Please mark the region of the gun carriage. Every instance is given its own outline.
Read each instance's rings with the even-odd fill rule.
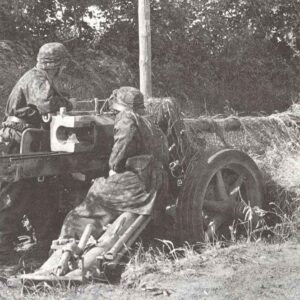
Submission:
[[[170,118],[168,104],[164,110],[162,122],[158,122],[163,131],[168,135],[170,150],[170,159],[169,182],[170,187],[167,213],[174,218],[174,236],[182,242],[199,243],[219,237],[230,237],[229,227],[236,219],[245,219],[245,207],[262,206],[263,192],[262,178],[254,161],[244,152],[222,146],[211,147],[207,145],[197,150],[197,143],[192,142],[188,137],[185,125],[195,121],[179,119],[175,121]],[[87,107],[96,106],[92,109],[85,109],[67,113],[63,108],[56,115],[43,117],[44,121],[48,124],[49,129],[27,129],[22,134],[20,154],[1,157],[1,176],[9,181],[17,181],[26,178],[35,178],[41,181],[47,177],[53,177],[60,183],[64,177],[71,176],[85,183],[87,187],[86,192],[94,177],[108,176],[108,160],[113,143],[113,132],[114,116],[108,112],[104,112],[98,100],[80,102],[79,106]],[[87,242],[91,229],[87,228],[79,242],[74,241],[73,246],[67,249],[64,245],[54,241],[52,246],[54,250],[60,249],[64,254],[63,259],[51,258],[37,272],[23,276],[23,279],[32,281],[55,280],[49,275],[44,275],[48,267],[56,263],[59,267],[56,279],[65,280],[77,280],[81,281],[86,279],[87,270],[97,267],[99,272],[104,268],[116,266],[129,248],[136,240],[151,220],[151,216],[140,216],[129,213],[123,213],[106,231],[98,242],[99,246],[93,248],[82,256],[83,250]],[[72,255],[79,257],[83,262],[80,267],[66,271],[68,262]],[[65,197],[65,193],[58,193],[61,197]]]

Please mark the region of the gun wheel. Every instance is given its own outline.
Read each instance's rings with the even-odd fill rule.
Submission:
[[[238,150],[227,149],[216,152],[213,156],[197,154],[192,160],[188,168],[183,186],[178,198],[177,215],[177,220],[179,227],[181,241],[196,242],[202,242],[208,239],[212,240],[216,237],[230,237],[230,233],[229,226],[233,224],[236,220],[244,220],[249,217],[248,208],[257,206],[261,208],[263,199],[263,181],[259,170],[254,161],[246,154]]]

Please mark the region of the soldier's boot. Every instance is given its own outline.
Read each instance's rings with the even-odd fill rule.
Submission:
[[[22,251],[23,257],[25,259],[31,259],[33,258],[37,260],[38,261],[42,261],[48,258],[50,250],[51,242],[52,241],[47,240],[43,240],[41,241],[37,241],[37,243],[29,245],[29,247],[24,249],[24,251]]]
[[[57,179],[50,177],[52,178],[45,178],[43,182],[36,183],[38,182],[33,183],[34,189],[30,197],[34,199],[30,204],[32,208],[27,213],[28,218],[34,230],[37,243],[30,250],[36,254],[36,257],[45,259],[49,256],[49,252],[52,241],[53,240],[57,239],[60,231],[63,219],[59,212],[59,191],[57,188],[58,183]]]
[[[9,277],[15,275],[21,270],[22,266],[20,257],[14,249],[14,247],[13,243],[7,240],[3,242],[3,238],[1,239],[0,240],[0,276],[7,277]]]

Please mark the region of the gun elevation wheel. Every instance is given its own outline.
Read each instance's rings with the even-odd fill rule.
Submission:
[[[253,207],[256,206],[261,207],[263,199],[263,181],[259,170],[254,161],[246,154],[238,150],[226,149],[217,152],[211,155],[196,154],[188,167],[183,187],[179,195],[177,209],[177,219],[181,241],[196,242],[202,242],[208,237],[211,241],[214,236],[227,236],[229,232],[229,226],[237,219],[244,220],[247,206]]]

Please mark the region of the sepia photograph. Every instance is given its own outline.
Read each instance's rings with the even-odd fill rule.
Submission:
[[[0,0],[0,300],[71,300],[75,299],[98,300],[164,299],[185,300],[300,299],[300,0]]]

